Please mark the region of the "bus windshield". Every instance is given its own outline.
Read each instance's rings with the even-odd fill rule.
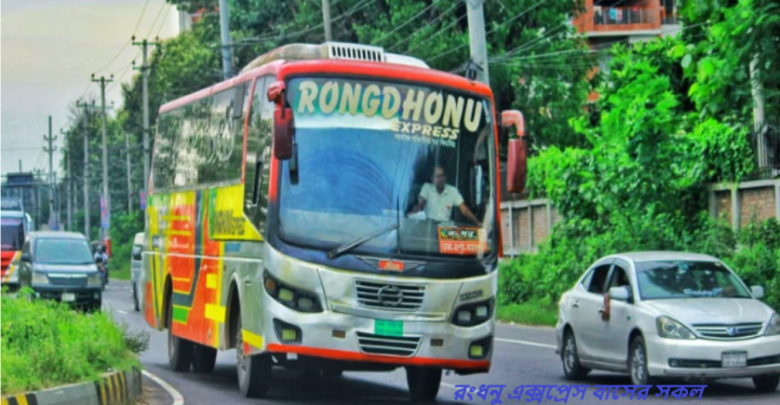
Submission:
[[[476,96],[428,86],[373,81],[326,78],[297,78],[289,81],[287,99],[293,112],[297,150],[297,171],[290,173],[290,161],[284,161],[281,167],[279,202],[279,235],[288,242],[329,251],[360,241],[349,253],[418,256],[461,256],[481,258],[495,251],[493,176],[494,140],[491,105],[487,100]]]
[[[11,250],[13,251],[20,250],[24,241],[24,227],[22,219],[8,218],[3,218],[0,223],[0,228],[2,236],[1,240],[2,250],[7,251]]]

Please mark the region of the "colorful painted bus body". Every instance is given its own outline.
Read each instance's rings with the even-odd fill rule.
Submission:
[[[8,198],[2,200],[2,210],[0,213],[0,232],[2,232],[2,240],[0,248],[0,281],[3,287],[7,287],[11,290],[18,288],[18,272],[19,262],[22,246],[28,233],[32,231],[32,222],[29,215],[25,213],[20,200]]]
[[[287,45],[257,59],[236,77],[162,106],[157,123],[143,257],[143,313],[150,326],[169,331],[169,358],[174,370],[213,369],[216,350],[238,349],[238,385],[246,396],[261,396],[269,389],[272,364],[338,373],[344,370],[390,370],[405,366],[414,398],[436,396],[442,369],[464,374],[487,372],[491,362],[498,259],[501,255],[496,115],[492,93],[486,85],[427,68],[423,62],[385,53],[379,48],[329,42],[322,45]],[[285,156],[283,115],[294,120],[290,158]]]

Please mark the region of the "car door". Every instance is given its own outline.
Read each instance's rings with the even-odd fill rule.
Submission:
[[[609,259],[597,263],[592,269],[590,277],[586,279],[579,294],[574,297],[572,304],[570,319],[574,319],[573,327],[577,341],[578,353],[581,359],[600,361],[599,343],[602,326],[600,309],[603,303],[603,295],[613,260]]]
[[[32,268],[32,262],[19,261],[19,286],[31,286]],[[31,239],[29,236],[25,241],[22,248],[22,255],[26,254],[30,256],[32,261],[31,252]]]
[[[609,318],[601,322],[597,351],[603,355],[606,361],[617,366],[621,367],[626,365],[628,349],[628,338],[633,320],[635,308],[631,300],[627,302],[610,300]],[[627,287],[631,292],[631,297],[634,296],[633,282],[631,280],[630,264],[617,258],[613,265],[605,292],[614,287]]]

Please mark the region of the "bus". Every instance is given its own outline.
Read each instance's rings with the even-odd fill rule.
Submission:
[[[444,369],[463,375],[489,372],[492,357],[498,260],[502,253],[499,207],[498,116],[489,86],[429,68],[423,61],[363,45],[330,42],[322,44],[289,44],[258,57],[233,78],[160,106],[150,176],[141,277],[143,314],[150,327],[168,331],[168,360],[173,371],[211,372],[218,350],[235,349],[239,391],[246,397],[266,397],[275,366],[335,377],[346,371],[389,371],[405,367],[410,395],[416,399],[433,399],[437,394]],[[525,146],[520,138],[510,140],[507,183],[511,192],[522,189],[525,179]],[[502,113],[502,124],[522,131],[522,115],[514,110]]]
[[[0,213],[0,231],[1,235],[0,248],[0,280],[2,287],[7,288],[12,291],[18,289],[18,273],[19,261],[22,248],[26,235],[32,232],[33,223],[31,217],[24,210],[23,205],[21,200],[10,198],[3,198],[1,202]]]

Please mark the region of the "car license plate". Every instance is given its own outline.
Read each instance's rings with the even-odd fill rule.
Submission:
[[[747,363],[747,352],[723,352],[722,355],[722,367],[726,368],[739,367],[746,367]]]
[[[375,322],[375,334],[385,336],[394,336],[398,337],[403,336],[403,321],[393,321],[377,319]]]
[[[76,298],[74,293],[63,293],[62,296],[62,301],[65,302],[71,302],[75,301],[75,297]]]

